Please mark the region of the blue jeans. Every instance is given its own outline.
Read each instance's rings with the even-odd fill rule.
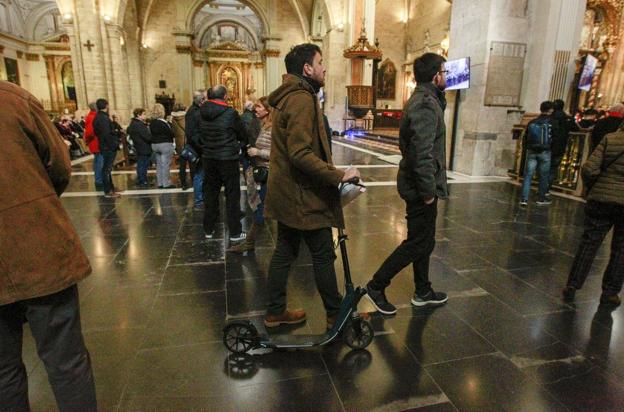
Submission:
[[[147,185],[148,181],[147,174],[151,159],[151,155],[137,155],[137,176],[139,185]]]
[[[101,152],[103,159],[103,190],[105,194],[110,193],[114,191],[114,187],[112,179],[112,170],[114,165],[114,161],[116,156],[116,152],[114,151]]]
[[[194,205],[197,206],[203,204],[203,191],[204,171],[201,162],[199,162],[195,170],[193,177],[194,201]]]
[[[264,183],[260,185],[259,195],[261,202],[257,207],[256,211],[254,212],[255,218],[255,222],[258,224],[264,224],[265,219],[264,218],[264,203],[267,191],[267,183]]]
[[[103,183],[103,174],[102,176],[103,164],[104,160],[102,154],[100,153],[95,153],[94,156],[93,168],[95,177],[95,184],[98,185],[102,185]]]
[[[537,168],[539,172],[538,200],[544,200],[546,192],[548,191],[550,177],[551,157],[551,151],[533,152],[529,150],[527,153],[527,161],[522,190],[522,200],[528,200],[532,178]]]

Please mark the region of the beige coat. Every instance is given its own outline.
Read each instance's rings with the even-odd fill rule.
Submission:
[[[0,306],[18,301],[51,294],[62,290],[85,278],[91,272],[91,268],[74,227],[62,206],[59,197],[69,183],[71,166],[67,147],[38,100],[20,87],[8,82],[0,81],[0,160]]]
[[[174,133],[175,145],[175,149],[177,154],[179,155],[184,147],[185,141],[185,116],[186,112],[182,111],[178,112],[172,112],[172,128]]]
[[[344,223],[338,187],[345,173],[334,166],[320,107],[313,89],[304,79],[291,75],[287,75],[282,85],[269,96],[269,103],[274,107],[271,150],[267,197],[265,203],[265,215],[293,228],[303,230],[311,230],[329,227],[344,227]]]

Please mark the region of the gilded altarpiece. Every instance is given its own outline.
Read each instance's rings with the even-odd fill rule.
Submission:
[[[76,111],[76,100],[71,57],[58,55],[44,55],[45,59],[51,100],[50,107],[53,112],[61,113],[67,109],[70,113]]]

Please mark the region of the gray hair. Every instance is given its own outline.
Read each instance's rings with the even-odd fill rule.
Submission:
[[[193,92],[193,103],[199,106],[200,105],[205,93],[203,89],[202,91],[201,89]]]
[[[97,111],[97,107],[95,102],[92,102],[88,104],[88,105],[90,109],[90,110]]]
[[[227,93],[227,88],[223,85],[216,85],[214,86],[213,86],[210,93],[210,97],[214,99],[218,99],[222,100],[226,97]]]

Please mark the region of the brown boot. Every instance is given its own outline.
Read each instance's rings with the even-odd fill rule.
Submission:
[[[297,309],[295,310],[286,310],[280,315],[266,315],[264,319],[264,323],[266,327],[275,327],[279,326],[283,324],[296,324],[301,323],[306,321],[306,313],[301,309]]]
[[[257,236],[259,229],[263,226],[257,224],[253,222],[247,235],[245,241],[239,244],[232,246],[226,250],[228,252],[237,253],[241,253],[255,250],[255,239]]]

